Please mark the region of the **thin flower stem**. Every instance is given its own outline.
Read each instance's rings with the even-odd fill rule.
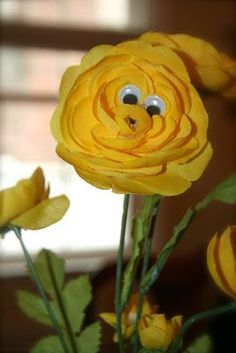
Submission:
[[[23,241],[21,232],[20,228],[16,227],[12,227],[11,229],[13,230],[20,243],[21,246],[29,269],[39,292],[41,296],[49,316],[53,325],[55,331],[58,336],[59,339],[64,353],[70,353],[65,341],[62,330],[61,329],[52,309],[49,302],[46,294],[37,271],[34,265],[30,255]]]
[[[160,199],[160,197],[153,206],[153,208],[149,225],[148,230],[145,241],[145,245],[143,262],[142,266],[140,282],[140,289],[142,288],[142,283],[147,272],[150,260],[151,254],[151,249],[153,234],[155,224],[158,214]],[[140,290],[139,290],[138,296],[137,311],[137,315],[135,324],[134,343],[134,353],[138,352],[139,348],[139,346],[138,325],[142,314],[142,309],[144,297],[145,294]]]
[[[53,286],[55,293],[55,297],[57,301],[58,306],[60,309],[61,315],[63,319],[64,323],[64,325],[68,340],[70,342],[71,348],[74,353],[78,353],[74,335],[73,336],[73,331],[69,321],[65,307],[60,289],[58,288],[57,283],[53,269],[52,263],[51,263],[49,254],[46,251],[45,255],[48,268],[53,285]]]
[[[193,325],[198,322],[202,320],[213,318],[233,311],[236,312],[236,301],[234,301],[230,303],[216,308],[201,312],[194,315],[187,319],[181,328],[174,342],[168,351],[168,353],[176,353],[180,350],[184,336],[186,333],[191,327]]]
[[[125,353],[125,347],[123,334],[122,329],[122,316],[121,297],[122,281],[123,259],[124,250],[125,242],[125,236],[127,219],[129,202],[129,195],[126,194],[124,198],[123,211],[121,228],[120,241],[118,252],[117,267],[116,277],[115,300],[116,322],[116,327],[119,345],[120,353]]]

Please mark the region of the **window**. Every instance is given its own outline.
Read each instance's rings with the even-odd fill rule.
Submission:
[[[100,255],[100,261],[117,249],[119,237],[123,200],[123,196],[114,194],[109,191],[98,190],[80,179],[71,167],[57,157],[55,150],[55,142],[50,132],[49,123],[57,102],[57,95],[60,79],[66,67],[78,63],[86,50],[94,45],[94,39],[100,43],[109,42],[111,38],[116,42],[129,38],[135,34],[109,31],[126,29],[130,20],[130,1],[126,0],[109,1],[105,0],[93,1],[67,0],[55,1],[51,0],[45,1],[1,0],[1,17],[3,25],[3,42],[0,53],[1,66],[0,85],[1,141],[1,165],[0,172],[1,188],[13,185],[21,178],[28,177],[39,164],[45,169],[46,179],[51,183],[52,195],[64,193],[68,195],[71,201],[71,207],[63,220],[47,229],[33,232],[24,232],[24,239],[30,252],[34,253],[43,247],[62,253],[72,259],[79,254],[81,258],[88,259],[87,264],[92,264],[90,260],[93,255],[93,265],[98,266],[94,259]],[[8,235],[6,240],[1,241],[1,274],[6,273],[6,269],[15,272],[17,262],[22,260],[21,250],[17,241],[12,235]],[[82,45],[78,39],[89,28],[89,40],[85,40]],[[73,31],[74,41],[71,45],[68,39]]]

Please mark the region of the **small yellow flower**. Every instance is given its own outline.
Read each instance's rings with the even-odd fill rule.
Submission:
[[[137,313],[137,294],[133,294],[128,305],[126,307],[122,315],[122,330],[123,334],[126,339],[130,337],[133,333],[134,331]],[[146,297],[144,297],[141,316],[146,315],[150,315],[155,312],[156,307],[151,305],[150,304]],[[116,323],[116,315],[113,313],[103,313],[99,315],[104,321],[110,325],[115,329]],[[114,341],[117,342],[117,334],[115,334],[114,337]]]
[[[63,217],[69,206],[69,199],[64,195],[52,198],[49,198],[49,186],[45,186],[45,181],[43,172],[41,168],[37,168],[29,179],[21,180],[14,186],[0,191],[0,228],[10,225],[18,226],[24,229],[38,229],[46,227],[58,221]]]
[[[222,234],[215,234],[210,241],[208,245],[207,252],[207,263],[209,271],[211,275],[218,287],[228,295],[236,299],[236,225],[232,225],[227,227]]]
[[[174,340],[182,324],[182,315],[175,316],[169,321],[164,314],[154,314],[152,315],[146,315],[141,318],[139,325],[139,334],[141,345],[145,348],[151,349],[164,347],[168,347]]]

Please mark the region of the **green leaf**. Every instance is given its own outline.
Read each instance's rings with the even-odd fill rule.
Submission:
[[[30,353],[64,353],[59,340],[56,336],[49,336],[47,337],[42,339],[31,349]]]
[[[146,236],[148,232],[150,224],[153,214],[157,210],[156,208],[159,202],[161,197],[158,195],[154,195],[150,196],[146,196],[144,200],[142,208],[134,219],[133,223],[132,234],[132,251],[130,260],[126,268],[124,275],[123,281],[124,283],[122,293],[122,307],[126,304],[129,298],[132,287],[133,280],[140,260],[142,247]]]
[[[20,291],[17,291],[17,296],[18,304],[20,308],[27,316],[40,322],[46,325],[52,326],[52,324],[42,299],[36,295],[22,290],[18,290]]]
[[[56,298],[58,290],[60,290],[63,284],[64,278],[64,259],[58,256],[50,250],[42,249],[38,255],[34,263],[39,275],[43,286],[45,290],[52,298]]]
[[[77,337],[77,346],[79,353],[97,353],[99,349],[100,345],[101,337],[101,327],[99,322],[95,322],[84,329],[81,333],[79,337]]]
[[[84,312],[90,302],[92,298],[92,290],[90,282],[88,276],[81,276],[77,278],[68,282],[63,291],[63,299],[68,319],[70,323],[72,329],[74,333],[79,332],[85,316]]]
[[[230,204],[236,203],[236,173],[233,173],[226,179],[217,185],[206,197],[195,206],[195,209],[198,211],[206,207],[211,201],[216,200]]]
[[[213,344],[211,338],[206,334],[203,335],[195,340],[187,349],[184,353],[212,353],[213,351]]]

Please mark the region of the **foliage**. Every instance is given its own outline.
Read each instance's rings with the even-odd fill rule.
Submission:
[[[212,353],[213,349],[213,344],[211,338],[206,334],[203,335],[195,340],[184,352],[185,353]]]
[[[100,325],[98,321],[83,329],[82,328],[85,316],[85,311],[92,299],[92,291],[90,282],[88,276],[81,276],[64,283],[65,265],[63,258],[60,257],[48,250],[43,249],[38,255],[34,263],[34,265],[38,273],[45,291],[50,298],[49,303],[56,317],[63,334],[69,352],[74,353],[78,352],[83,353],[96,353],[100,345]],[[40,296],[22,290],[17,292],[18,303],[22,311],[29,317],[38,321],[43,324],[52,326],[52,323],[42,300]],[[30,353],[59,353],[63,352],[59,340],[57,336],[49,336],[39,341],[33,348]]]

